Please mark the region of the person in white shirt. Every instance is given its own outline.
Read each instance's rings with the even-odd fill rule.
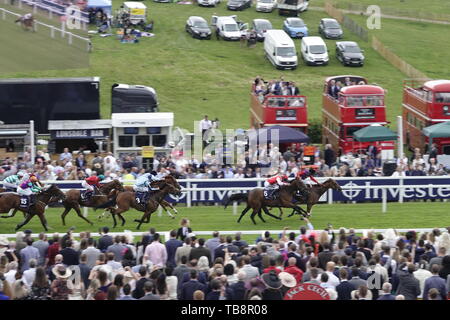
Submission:
[[[199,126],[199,128],[202,134],[202,138],[205,142],[205,135],[206,131],[212,128],[212,122],[209,120],[207,115],[205,115],[204,119],[200,121]]]
[[[23,272],[23,276],[24,282],[30,289],[35,279],[36,274],[36,270],[37,260],[35,259],[30,259],[29,264],[29,269]]]
[[[390,176],[395,177],[404,177],[406,176],[405,172],[401,166],[398,166],[396,171]]]
[[[331,261],[329,261],[326,266],[326,272],[324,272],[328,275],[328,279],[327,284],[330,285],[334,290],[340,283],[340,282],[339,278],[335,276],[333,272],[334,272],[335,268],[335,263]]]
[[[426,261],[420,261],[419,266],[417,270],[413,272],[414,277],[418,280],[419,280],[420,290],[421,294],[417,297],[422,299],[426,279],[427,279],[433,276],[431,272],[427,270],[427,265]]]

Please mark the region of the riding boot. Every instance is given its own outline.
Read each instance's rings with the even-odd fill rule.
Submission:
[[[34,205],[36,201],[34,200],[36,200],[36,196],[35,194],[31,194],[29,197],[29,207],[33,206]]]

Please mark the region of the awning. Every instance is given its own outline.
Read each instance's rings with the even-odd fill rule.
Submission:
[[[422,131],[427,137],[432,138],[445,138],[450,137],[450,121],[447,121],[440,123],[429,126],[423,129]]]
[[[309,142],[310,138],[307,135],[300,131],[292,128],[283,126],[275,125],[276,126],[265,127],[257,130],[249,131],[249,139],[253,141],[256,137],[260,142],[263,141],[271,142],[278,139],[278,143],[292,143]]]
[[[381,141],[388,141],[397,140],[398,137],[396,132],[394,132],[387,128],[383,126],[376,124],[378,125],[371,125],[354,132],[353,136],[356,141],[364,142]]]
[[[48,127],[49,131],[54,130],[69,130],[92,129],[108,129],[112,127],[112,123],[110,119],[100,119],[96,120],[48,120]]]
[[[112,113],[112,126],[115,127],[169,127],[173,126],[174,122],[174,114],[170,112],[153,112],[149,113]]]

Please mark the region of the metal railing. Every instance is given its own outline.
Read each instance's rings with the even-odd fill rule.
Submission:
[[[60,38],[66,38],[69,45],[75,45],[75,41],[82,41],[81,47],[83,47],[83,50],[90,52],[92,48],[91,42],[89,38],[82,37],[80,36],[56,27],[55,26],[46,24],[36,20],[34,20],[33,28],[34,27],[34,32],[38,32],[42,29],[47,30],[47,34],[53,39],[56,39],[60,34]],[[1,19],[6,20],[7,15],[11,15],[15,17],[21,17],[22,15],[10,11],[0,7]]]

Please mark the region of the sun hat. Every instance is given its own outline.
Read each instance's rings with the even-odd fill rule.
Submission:
[[[278,275],[279,279],[280,279],[283,286],[290,288],[294,287],[297,283],[295,278],[292,274],[285,272],[280,272]]]
[[[274,272],[273,270],[268,273],[266,273],[262,275],[262,279],[263,283],[268,287],[266,288],[276,289],[280,289],[282,285],[280,278],[278,276],[275,271]]]
[[[9,243],[8,239],[4,236],[0,236],[0,245],[5,246],[9,245]]]
[[[58,264],[52,269],[52,273],[58,278],[67,278],[71,276],[72,275],[72,271],[64,266],[63,264]]]

